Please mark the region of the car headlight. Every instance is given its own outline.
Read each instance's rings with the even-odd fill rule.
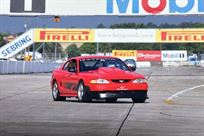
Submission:
[[[133,83],[146,83],[147,82],[146,79],[137,79],[133,80]]]
[[[108,80],[104,79],[94,79],[96,80],[91,80],[90,83],[95,84],[109,84],[110,82]]]

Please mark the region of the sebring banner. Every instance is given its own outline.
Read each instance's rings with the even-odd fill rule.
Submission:
[[[69,16],[74,16],[81,15],[79,16],[96,15],[112,15],[133,16],[156,15],[191,15],[204,14],[204,0],[0,0],[0,15],[30,15],[28,16],[35,15],[46,15]]]
[[[12,41],[0,48],[0,58],[7,58],[11,57],[24,49],[30,46],[33,42],[33,29],[32,29],[28,31]]]

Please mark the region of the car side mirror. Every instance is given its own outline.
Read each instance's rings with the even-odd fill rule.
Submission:
[[[133,67],[129,66],[129,67],[132,71],[136,71],[136,67]]]

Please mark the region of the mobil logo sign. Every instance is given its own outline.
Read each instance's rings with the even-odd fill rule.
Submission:
[[[172,14],[184,14],[182,15],[189,14],[203,14],[204,12],[204,0],[107,0],[107,11],[106,9],[107,14],[117,14],[136,15],[140,15],[157,14],[161,14],[165,15]]]
[[[162,61],[187,61],[187,51],[183,50],[172,50],[170,51],[162,51],[161,54],[162,56],[161,57]]]
[[[137,61],[152,61],[150,62],[158,61],[156,62],[161,61],[161,51],[147,50],[138,50],[137,53]]]

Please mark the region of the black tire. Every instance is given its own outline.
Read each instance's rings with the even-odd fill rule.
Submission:
[[[137,98],[132,98],[132,101],[135,103],[145,103],[146,99],[144,98],[139,99]]]
[[[117,98],[106,98],[105,101],[109,103],[115,103],[117,100]]]
[[[52,96],[54,101],[65,101],[66,99],[66,97],[60,96],[60,94],[57,82],[55,81],[54,80],[52,87]]]
[[[89,92],[90,91],[85,88],[87,87],[85,87],[83,82],[81,80],[78,85],[77,94],[79,103],[80,102],[91,102],[91,98]]]

